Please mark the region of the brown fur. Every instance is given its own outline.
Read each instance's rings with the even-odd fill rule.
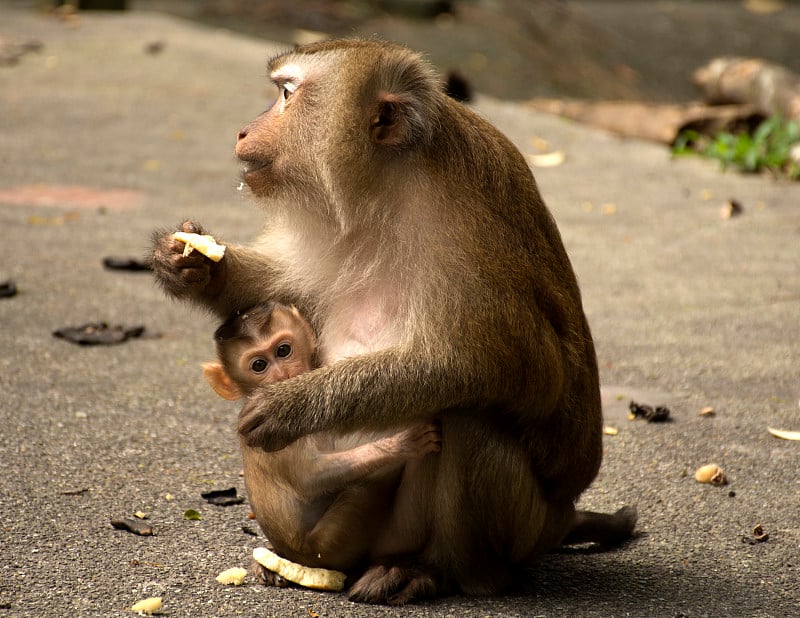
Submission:
[[[440,450],[440,434],[436,425],[428,422],[391,435],[381,436],[360,433],[343,436],[319,434],[301,438],[281,450],[268,453],[241,440],[244,476],[250,503],[259,525],[280,555],[309,565],[351,571],[363,562],[382,533],[381,522],[391,515],[392,498],[406,462]],[[214,334],[219,362],[204,364],[204,376],[219,396],[231,400],[241,399],[258,387],[295,377],[314,368],[316,347],[312,329],[295,308],[272,303],[232,315]],[[254,359],[265,361],[265,370],[257,374],[249,368]],[[278,355],[277,348],[291,345],[291,352],[284,357]],[[271,574],[258,572],[260,578],[268,580]]]
[[[601,412],[596,358],[577,283],[557,229],[522,156],[506,137],[477,115],[444,95],[431,68],[407,48],[373,41],[339,41],[305,46],[272,60],[269,71],[280,86],[287,80],[293,92],[240,131],[236,154],[245,164],[244,179],[266,210],[267,224],[256,246],[246,249],[231,245],[220,264],[182,255],[168,236],[156,236],[153,268],[168,293],[192,300],[222,316],[268,298],[295,304],[311,319],[319,336],[322,369],[253,392],[240,414],[239,431],[246,444],[274,451],[302,436],[320,432],[384,431],[441,416],[443,448],[440,455],[407,465],[397,492],[385,548],[351,593],[356,600],[399,603],[452,589],[484,595],[506,588],[516,567],[565,539],[574,519],[574,501],[595,477],[601,461]],[[601,515],[602,526],[632,531],[632,521]]]

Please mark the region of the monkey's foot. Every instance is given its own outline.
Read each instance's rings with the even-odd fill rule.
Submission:
[[[249,574],[255,578],[256,582],[265,586],[282,587],[288,587],[292,585],[289,581],[276,573],[267,569],[255,560],[252,560],[249,570]]]
[[[421,567],[375,565],[367,570],[353,585],[349,591],[349,599],[356,602],[376,604],[403,605],[411,601],[435,597],[441,591],[437,576],[432,570]]]
[[[633,507],[626,506],[611,514],[599,513],[588,511],[577,511],[575,515],[575,521],[572,528],[563,541],[562,545],[578,544],[592,542],[608,548],[620,545],[633,538],[635,525],[637,521],[637,510]]]

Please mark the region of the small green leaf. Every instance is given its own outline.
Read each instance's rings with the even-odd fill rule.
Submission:
[[[192,520],[193,521],[202,519],[201,513],[198,511],[193,509],[189,509],[184,512],[184,518],[188,520]]]
[[[739,133],[721,132],[713,136],[704,136],[693,130],[683,130],[674,143],[672,149],[674,155],[682,155],[696,153],[719,161],[723,169],[733,165],[746,172],[757,172],[767,169],[777,175],[795,179],[800,178],[800,166],[792,157],[791,152],[793,147],[800,142],[800,124],[794,121],[785,121],[779,116],[773,116],[762,121],[751,134],[744,132]]]
[[[699,140],[700,136],[698,131],[691,129],[685,129],[679,133],[672,147],[672,151],[674,155],[685,155],[694,153],[693,145]]]

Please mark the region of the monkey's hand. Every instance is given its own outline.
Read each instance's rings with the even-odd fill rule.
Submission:
[[[223,289],[225,281],[225,259],[215,262],[205,256],[200,251],[185,252],[186,244],[174,238],[172,233],[157,232],[154,236],[153,247],[150,264],[159,284],[170,295],[180,298],[214,297]],[[184,221],[179,228],[183,233],[204,234],[201,226],[191,221]]]
[[[417,425],[380,440],[375,444],[389,453],[397,455],[399,460],[420,458],[430,453],[436,453],[441,451],[441,429],[438,423],[431,422]]]
[[[302,375],[278,384],[266,386],[255,390],[245,401],[239,415],[238,432],[245,440],[248,446],[260,448],[268,452],[279,451],[304,435],[299,425],[293,423],[285,424],[279,423],[272,413],[274,400],[273,391],[279,386],[301,380]],[[302,410],[297,409],[296,413],[302,416]]]
[[[158,282],[168,295],[193,302],[213,312],[222,319],[227,319],[237,311],[244,310],[269,299],[280,298],[287,304],[302,305],[302,299],[297,299],[285,290],[273,287],[274,283],[283,279],[283,273],[269,256],[256,248],[249,248],[226,243],[224,255],[217,254],[218,262],[205,256],[199,251],[186,251],[187,244],[174,236],[175,230],[161,230],[153,234],[153,246],[149,262]],[[184,221],[178,231],[190,234],[205,235],[203,227],[191,221]]]

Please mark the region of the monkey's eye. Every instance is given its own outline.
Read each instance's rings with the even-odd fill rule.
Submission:
[[[281,343],[276,349],[275,353],[278,358],[285,358],[291,355],[292,351],[292,346],[287,343]]]
[[[296,84],[290,83],[286,83],[281,86],[281,96],[284,102],[288,101],[296,90],[297,88]]]
[[[256,358],[251,360],[249,365],[250,369],[253,373],[263,373],[268,367],[268,363],[265,359],[261,358]]]

